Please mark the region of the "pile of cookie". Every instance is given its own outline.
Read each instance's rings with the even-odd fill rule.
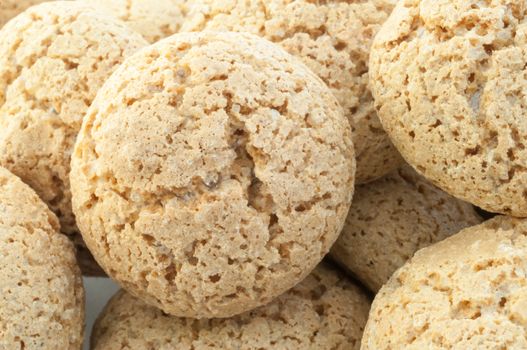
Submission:
[[[0,331],[0,349],[81,349],[84,336],[84,292],[82,275],[110,277],[122,287],[99,316],[91,336],[91,349],[527,349],[527,220],[527,124],[522,122],[527,110],[527,5],[524,0],[365,0],[361,1],[261,0],[83,0],[71,1],[5,0],[0,2]]]

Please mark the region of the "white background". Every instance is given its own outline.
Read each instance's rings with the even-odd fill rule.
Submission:
[[[93,324],[95,320],[106,304],[109,299],[116,293],[119,288],[115,282],[107,278],[88,278],[84,277],[84,283],[86,295],[86,326],[85,335],[84,350],[89,350],[89,341]]]

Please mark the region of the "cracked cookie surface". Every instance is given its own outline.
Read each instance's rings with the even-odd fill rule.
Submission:
[[[356,151],[357,165],[356,183],[369,182],[386,174],[398,167],[403,161],[384,131],[374,109],[372,97],[368,87],[368,61],[370,45],[375,35],[392,10],[397,1],[391,0],[344,1],[337,0],[323,1],[295,0],[259,0],[255,1],[239,0],[201,0],[192,2],[192,6],[183,24],[182,31],[218,30],[223,31],[246,31],[263,37],[279,45],[300,59],[327,84],[343,108],[353,130],[353,139]]]
[[[185,16],[188,10],[188,0],[157,0],[155,1],[147,0],[82,0],[96,7],[100,10],[106,11],[123,21],[134,30],[142,35],[148,41],[152,43],[178,32]]]
[[[30,188],[19,179],[4,168],[0,167],[0,349],[9,349],[78,350],[82,346],[84,322],[84,293],[80,271],[76,263],[74,247],[67,237],[59,233],[59,224],[56,217]]]
[[[470,202],[488,211],[523,217],[527,216],[527,150],[524,143],[527,136],[526,111],[527,97],[525,93],[527,85],[527,8],[523,0],[474,1],[456,0],[406,0],[400,2],[374,41],[370,62],[370,82],[381,121],[401,154],[422,174],[444,190],[459,198]]]
[[[78,232],[71,206],[71,197],[69,181],[70,157],[76,137],[81,125],[82,119],[100,86],[124,58],[147,44],[145,40],[122,23],[79,2],[66,2],[58,1],[34,6],[8,23],[0,32],[0,165],[4,166],[33,188],[59,218],[62,231],[72,238],[81,252],[79,260],[83,269],[92,270],[97,266],[87,251]]]
[[[320,261],[338,236],[350,205],[354,182],[354,155],[350,127],[337,101],[321,80],[299,61],[274,44],[250,34],[209,32],[205,33],[180,33],[159,42],[128,59],[103,86],[85,119],[72,158],[72,185],[74,209],[85,241],[106,272],[133,294],[173,315],[189,317],[228,317],[264,304],[302,280]]]
[[[360,342],[371,301],[361,289],[325,264],[321,264],[302,282],[267,305],[235,317],[227,319],[198,320],[172,317],[153,307],[146,304],[123,291],[118,292],[110,301],[94,326],[92,341],[92,350],[155,349],[244,349],[248,350],[269,349],[302,349],[313,350],[324,349],[347,350],[359,350]]]
[[[354,199],[344,227],[330,254],[333,259],[348,269],[372,291],[377,292],[390,276],[420,249],[442,240],[458,232],[464,228],[476,225],[482,222],[482,218],[478,215],[472,205],[457,199],[439,189],[417,174],[408,164],[382,178],[371,183],[359,186],[355,190]]]
[[[419,251],[409,262],[396,272],[390,280],[380,291],[373,303],[364,335],[361,349],[505,349],[525,349],[527,345],[526,323],[527,287],[527,220],[500,216],[474,227],[468,228],[441,242]]]

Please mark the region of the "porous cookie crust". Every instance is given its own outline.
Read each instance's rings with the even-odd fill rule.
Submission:
[[[118,292],[111,300],[95,324],[92,336],[92,350],[157,349],[243,349],[247,350],[270,349],[298,349],[315,350],[324,349],[347,350],[359,349],[360,341],[371,302],[364,292],[344,277],[339,275],[327,266],[321,265],[301,283],[269,304],[252,311],[229,319],[197,320],[171,317],[159,310],[147,305],[123,291]]]
[[[460,201],[437,188],[419,176],[410,166],[406,165],[383,178],[369,184],[358,186],[355,192],[352,208],[348,214],[344,228],[330,253],[331,257],[349,270],[373,291],[377,292],[396,270],[404,264],[418,250],[458,232],[464,228],[481,223],[482,219],[470,204]]]
[[[38,4],[46,0],[0,0],[0,29],[8,21],[31,6]]]
[[[339,105],[328,89],[308,68],[274,44],[249,34],[207,32],[177,34],[144,50],[127,60],[103,86],[85,119],[73,155],[71,176],[75,212],[86,243],[105,271],[135,295],[173,315],[189,317],[226,317],[243,312],[268,302],[303,279],[329,250],[342,228],[352,197],[355,165],[350,127]]]
[[[373,45],[370,66],[371,86],[382,123],[401,153],[417,170],[446,191],[490,211],[519,216],[527,216],[527,153],[526,145],[527,131],[526,117],[527,89],[526,67],[527,57],[527,8],[524,0],[500,0],[490,1],[462,0],[406,0],[400,2],[378,35]]]
[[[194,2],[181,31],[221,30],[252,32],[280,45],[290,53],[298,57],[329,86],[343,108],[352,126],[357,160],[356,183],[364,183],[378,178],[394,169],[402,163],[402,159],[383,130],[374,108],[371,94],[368,88],[368,61],[370,45],[375,35],[395,5],[396,0],[373,0],[351,1],[332,0],[326,1],[294,0],[259,0],[255,1],[235,0],[199,0]]]
[[[375,349],[523,349],[527,348],[526,320],[527,290],[526,268],[527,264],[527,221],[500,216],[477,226],[466,229],[444,241],[419,251],[412,260],[399,270],[381,290],[374,301],[362,342],[362,350]]]
[[[185,16],[188,10],[187,7],[188,0],[158,0],[154,1],[150,0],[83,0],[91,4],[104,11],[107,11],[125,22],[133,29],[144,36],[145,39],[152,43],[178,32]]]
[[[5,169],[0,167],[0,349],[8,349],[79,350],[82,344],[84,323],[84,294],[80,272],[75,259],[74,247],[67,237],[59,233],[59,223],[55,216],[29,187]]]
[[[78,233],[71,207],[71,196],[69,183],[70,155],[84,115],[100,86],[124,58],[147,44],[145,40],[122,23],[79,2],[51,2],[32,7],[4,26],[0,32],[0,163],[29,184],[59,217],[62,231],[72,237],[77,245],[84,245]]]

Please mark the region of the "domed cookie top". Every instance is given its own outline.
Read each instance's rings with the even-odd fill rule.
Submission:
[[[95,324],[92,337],[92,350],[120,350],[124,341],[132,349],[144,349],[148,348],[181,350],[186,349],[244,349],[248,350],[267,349],[331,349],[348,350],[359,349],[360,341],[370,305],[370,301],[363,291],[325,265],[321,265],[301,283],[269,304],[254,310],[229,319],[197,320],[172,317],[155,308],[147,305],[123,291],[116,294],[111,300]]]
[[[66,236],[60,234],[58,220],[32,190],[19,179],[3,168],[0,168],[0,349],[34,349],[53,350],[57,349],[78,350],[82,345],[84,321],[84,294],[80,272],[75,260],[75,254],[73,246]]]
[[[386,174],[402,163],[401,158],[384,132],[374,109],[373,102],[368,86],[368,61],[370,45],[375,35],[395,5],[395,0],[342,1],[336,0],[322,1],[296,0],[260,0],[254,1],[234,0],[201,0],[193,1],[181,31],[219,30],[224,31],[246,31],[256,34],[280,45],[290,53],[298,57],[329,86],[343,108],[352,126],[357,159],[357,183],[365,183]]]
[[[0,3],[0,28],[3,27],[5,23],[26,9],[33,5],[46,1],[44,0],[2,0]]]
[[[520,349],[527,348],[526,320],[527,290],[526,268],[527,264],[527,221],[505,217],[498,217],[480,225],[468,228],[445,240],[418,252],[412,260],[399,270],[381,290],[374,301],[362,342],[362,349]]]
[[[358,186],[354,195],[352,209],[348,214],[344,228],[330,253],[331,257],[348,269],[369,288],[376,293],[397,268],[401,267],[417,250],[436,242],[440,241],[464,228],[478,224],[483,220],[470,204],[460,201],[437,188],[419,176],[410,166],[406,165],[383,178],[369,184]]]
[[[133,29],[142,35],[147,40],[152,43],[171,35],[178,31],[187,12],[187,6],[188,0],[158,0],[154,1],[148,0],[83,0],[101,10],[106,11],[122,20]]]
[[[350,204],[354,181],[354,156],[349,125],[336,100],[324,84],[305,66],[274,44],[250,34],[205,32],[177,34],[141,51],[127,60],[103,86],[85,119],[72,158],[72,185],[74,208],[81,231],[90,249],[106,271],[132,293],[176,316],[195,317],[225,317],[243,312],[268,302],[303,279],[326,254],[341,230]]]
[[[382,123],[400,152],[421,173],[448,192],[487,210],[518,216],[527,216],[527,152],[525,145],[527,130],[524,92],[527,87],[525,72],[527,41],[526,9],[524,0],[482,2],[473,0],[454,0],[432,1],[405,0],[400,2],[378,35],[373,45],[370,66],[371,86]]]
[[[121,22],[78,2],[59,1],[46,3],[32,7],[12,20],[0,30],[0,163],[30,185],[59,218],[63,232],[73,236],[77,245],[83,245],[78,233],[71,207],[71,196],[69,182],[70,156],[83,117],[100,86],[124,58],[147,44],[144,39]]]

